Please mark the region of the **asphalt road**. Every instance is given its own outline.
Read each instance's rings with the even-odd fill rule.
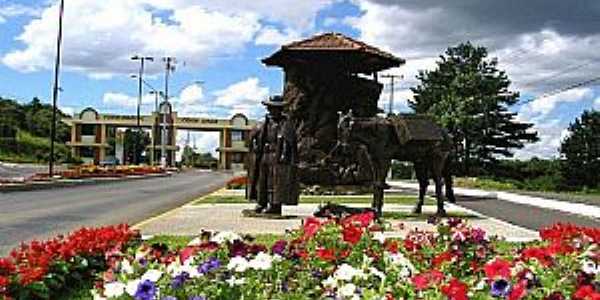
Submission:
[[[25,178],[33,175],[37,173],[48,172],[48,165],[32,164],[16,164],[0,162],[0,179],[4,178],[8,179],[15,178]],[[55,167],[58,169],[62,169],[63,168],[59,165]]]
[[[179,206],[195,198],[221,187],[232,176],[229,173],[190,171],[167,177],[91,185],[35,191],[0,193],[0,255],[4,255],[22,241],[47,238],[62,233],[67,233],[83,226],[96,226],[123,223],[134,224]]]
[[[558,223],[570,223],[582,226],[593,227],[600,227],[600,220],[589,217],[553,210],[501,200],[493,198],[486,198],[457,196],[457,204],[461,206],[478,212],[491,217],[505,221],[512,224],[536,231],[542,228]]]

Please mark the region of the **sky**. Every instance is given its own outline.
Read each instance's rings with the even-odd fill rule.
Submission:
[[[238,111],[256,119],[265,115],[260,101],[283,90],[282,73],[279,68],[267,68],[259,61],[274,52],[283,44],[325,32],[340,32],[368,43],[406,59],[406,65],[386,72],[404,76],[395,89],[395,111],[408,112],[407,100],[413,96],[409,88],[416,85],[418,71],[434,69],[436,61],[446,48],[467,41],[486,47],[512,81],[511,90],[520,92],[524,103],[513,108],[519,120],[534,123],[541,140],[515,152],[517,158],[555,157],[568,125],[586,109],[600,109],[600,88],[591,84],[557,94],[553,92],[600,76],[600,1],[592,0],[567,1],[561,0],[471,0],[451,1],[437,0],[262,0],[246,1],[226,0],[65,0],[64,35],[59,105],[66,113],[77,113],[90,105],[102,113],[136,114],[137,82],[129,76],[138,72],[139,62],[131,61],[130,57],[137,54],[157,58],[146,65],[145,79],[150,85],[162,91],[164,85],[164,64],[160,58],[170,56],[177,58],[176,71],[172,74],[169,87],[175,110],[182,116],[218,117],[228,118]],[[50,103],[58,16],[58,0],[0,0],[0,95],[28,103],[34,96]],[[213,152],[218,145],[218,134],[193,133],[191,141],[201,150]],[[154,96],[147,94],[143,96],[142,114],[154,110]],[[390,90],[386,85],[379,105],[386,108]],[[188,134],[180,131],[179,144],[185,143]]]

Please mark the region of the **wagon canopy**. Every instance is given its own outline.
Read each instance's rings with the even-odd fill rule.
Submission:
[[[351,73],[357,73],[370,74],[404,64],[404,60],[377,48],[351,38],[339,33],[326,33],[304,40],[295,42],[282,46],[281,49],[269,57],[262,60],[262,62],[269,66],[277,66],[284,67],[294,65],[314,65],[324,69],[341,70]]]
[[[395,130],[400,143],[403,144],[413,141],[441,141],[445,139],[444,134],[441,130],[430,117],[424,115],[412,114],[399,114],[390,116],[388,118]]]

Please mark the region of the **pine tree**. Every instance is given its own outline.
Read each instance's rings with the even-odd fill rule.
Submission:
[[[515,113],[509,111],[509,107],[519,102],[519,93],[508,90],[511,82],[505,72],[498,69],[497,59],[487,59],[487,50],[483,47],[476,47],[468,42],[448,49],[437,63],[437,69],[432,71],[421,71],[417,77],[421,82],[417,87],[413,88],[414,98],[409,104],[418,113],[429,114],[454,136],[457,158],[461,165],[463,174],[472,174],[475,167],[483,168],[495,165],[499,157],[513,157],[512,150],[522,148],[526,142],[534,142],[538,140],[537,133],[531,130],[533,124],[517,122]]]
[[[569,135],[561,143],[560,151],[562,156],[561,171],[569,188],[581,187],[596,188],[600,187],[600,157],[600,111],[584,111],[580,118],[578,118],[568,127]]]

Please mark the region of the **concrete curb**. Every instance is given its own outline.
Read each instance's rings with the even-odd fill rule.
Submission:
[[[575,203],[545,198],[530,196],[507,192],[495,191],[488,191],[476,189],[458,188],[454,189],[455,194],[459,195],[475,197],[493,198],[514,203],[538,207],[553,210],[579,215],[594,218],[600,218],[600,207],[579,203]],[[418,190],[418,184],[398,181],[387,182],[393,187],[408,189]],[[430,185],[428,189],[430,192],[434,191],[434,187]]]
[[[77,186],[100,184],[116,183],[120,182],[136,180],[140,180],[154,178],[167,177],[173,175],[170,173],[166,173],[162,174],[150,174],[143,176],[108,177],[102,178],[76,179],[61,179],[49,182],[33,182],[22,184],[9,184],[0,186],[0,193],[7,193],[25,191],[32,191],[49,189],[62,188]]]

